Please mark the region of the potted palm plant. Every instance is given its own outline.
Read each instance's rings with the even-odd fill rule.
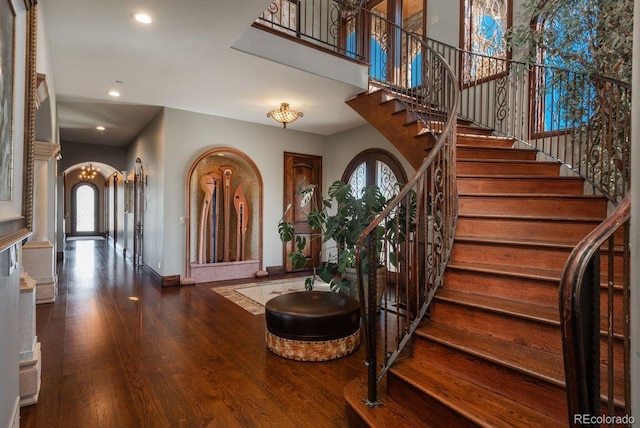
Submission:
[[[307,290],[311,290],[317,277],[329,284],[331,291],[347,294],[356,295],[355,271],[356,255],[356,242],[363,231],[378,214],[384,210],[388,201],[376,185],[366,187],[360,199],[355,196],[350,185],[342,181],[336,181],[329,188],[327,198],[321,199],[316,194],[318,188],[314,185],[301,185],[297,192],[301,197],[301,209],[310,204],[309,212],[306,219],[310,227],[318,232],[309,239],[321,239],[325,246],[326,256],[324,261],[314,269],[314,275],[306,279],[305,284]],[[302,251],[306,245],[306,237],[295,235],[293,225],[285,220],[284,215],[278,226],[280,239],[284,242],[295,240],[295,249],[287,256],[294,268],[302,268],[306,259]],[[376,251],[380,254],[386,231],[382,224],[376,232]],[[362,256],[364,272],[368,271],[367,258]],[[381,288],[384,288],[385,281],[379,281]],[[287,209],[297,209],[290,205]],[[386,279],[386,270],[383,274]]]

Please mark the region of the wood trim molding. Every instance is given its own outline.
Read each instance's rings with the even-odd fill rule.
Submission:
[[[37,51],[37,17],[38,13],[36,0],[31,0],[25,3],[28,10],[27,15],[27,44],[26,89],[25,112],[24,148],[23,197],[23,201],[22,212],[26,227],[29,231],[33,231],[33,213],[34,179],[35,173],[34,169],[35,159],[35,129],[36,115],[37,63],[36,59]]]
[[[162,276],[145,264],[143,264],[141,268],[154,282],[162,287],[166,287],[179,286],[181,285],[181,279],[180,275],[170,275]]]
[[[161,287],[179,286],[181,285],[180,276],[181,275],[171,275],[167,276],[162,276],[161,279]]]
[[[34,146],[34,152],[35,160],[47,161],[55,157],[60,151],[60,145],[54,143],[35,141]]]

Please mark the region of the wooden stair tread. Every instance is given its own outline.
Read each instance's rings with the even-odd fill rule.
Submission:
[[[475,179],[510,180],[529,180],[527,179],[536,180],[568,181],[583,181],[583,179],[579,177],[565,176],[550,176],[528,175],[509,175],[469,174],[458,174],[456,179]]]
[[[564,386],[563,355],[548,352],[517,343],[476,334],[460,329],[429,321],[425,321],[416,332],[421,337],[441,343],[458,350],[502,365],[559,386]],[[531,370],[532,365],[537,370]]]
[[[545,281],[560,282],[562,272],[558,270],[533,268],[533,267],[505,265],[498,265],[482,263],[477,263],[458,261],[452,261],[448,264],[447,269],[467,271],[488,274],[495,274],[503,276],[508,276]],[[614,276],[614,290],[618,291],[622,291],[622,287],[618,284],[622,283],[622,277],[618,276]],[[608,287],[606,276],[604,274],[601,279],[601,287],[605,289]]]
[[[404,406],[394,400],[386,394],[385,380],[378,387],[378,401],[382,403],[381,407],[370,408],[363,402],[367,395],[367,385],[365,381],[366,378],[362,377],[352,381],[344,388],[344,396],[350,410],[357,413],[360,419],[366,422],[368,426],[391,427],[402,427],[427,428],[431,427],[427,423]]]
[[[515,160],[493,159],[475,159],[457,158],[457,162],[482,163],[492,163],[505,164],[514,163],[532,165],[555,165],[559,166],[560,164],[554,161],[548,161],[526,160]]]
[[[551,216],[529,215],[498,214],[479,214],[468,213],[464,214],[460,214],[459,217],[485,219],[502,219],[507,220],[511,219],[518,220],[546,221],[550,222],[559,221],[582,222],[592,223],[595,225],[599,224],[604,218],[600,219],[591,217],[583,217],[573,216],[569,217],[565,216],[559,216],[555,217]]]
[[[436,295],[436,300],[446,301],[504,314],[541,322],[559,326],[559,315],[557,306],[546,306],[489,296],[444,289],[440,289]]]
[[[462,132],[458,132],[457,134],[459,137],[476,139],[480,140],[499,141],[509,141],[514,142],[515,140],[513,138],[497,136],[493,135],[486,135],[470,134],[466,134]]]
[[[479,426],[503,427],[524,426],[539,426],[552,427],[565,425],[546,415],[487,389],[449,373],[443,373],[420,361],[412,358],[406,360],[391,369],[394,374],[418,389],[430,395]]]
[[[507,147],[482,146],[477,146],[470,144],[462,143],[458,143],[456,146],[457,149],[463,148],[464,149],[470,149],[486,151],[509,152],[519,151],[522,152],[536,152],[532,149],[521,148]],[[459,135],[461,134],[456,134]]]
[[[448,266],[448,268],[465,270],[489,274],[495,274],[520,277],[531,279],[537,279],[549,281],[559,281],[561,276],[561,271],[535,268],[523,266],[496,265],[490,264],[472,263],[468,262],[451,261]]]
[[[590,195],[556,194],[550,193],[546,194],[542,193],[474,193],[460,193],[459,196],[464,197],[488,197],[511,198],[517,199],[518,198],[526,198],[545,199],[552,198],[573,199],[577,199],[599,201],[606,201],[605,197],[598,195]]]
[[[564,242],[560,241],[551,241],[537,240],[534,238],[529,239],[513,238],[500,238],[471,236],[464,236],[456,235],[455,240],[457,242],[474,242],[501,245],[510,245],[528,247],[535,247],[553,249],[558,249],[571,250],[576,246],[576,242],[572,242],[568,241]]]

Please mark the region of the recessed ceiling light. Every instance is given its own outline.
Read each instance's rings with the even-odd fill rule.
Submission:
[[[133,13],[132,16],[137,22],[144,24],[149,24],[153,22],[152,18],[147,14],[143,13]]]
[[[115,97],[119,97],[121,95],[119,91],[115,90],[110,90],[106,92],[109,96]]]
[[[103,126],[96,126],[96,130],[100,131],[104,131],[107,129]]]

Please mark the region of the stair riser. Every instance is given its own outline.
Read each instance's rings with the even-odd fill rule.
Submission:
[[[550,217],[556,218],[565,216],[572,217],[602,219],[606,218],[606,204],[605,200],[574,197],[562,197],[550,196],[546,198],[542,197],[536,197],[488,196],[475,196],[461,195],[459,199],[459,214],[464,215],[516,215]]]
[[[444,280],[444,289],[525,302],[545,306],[557,307],[559,295],[559,281],[528,278],[470,271],[450,267],[445,271]],[[621,290],[616,289],[614,293],[614,315],[623,314],[623,298]],[[604,316],[608,313],[608,296],[606,288],[602,287],[600,299],[601,312]]]
[[[457,236],[470,236],[500,238],[529,239],[533,237],[537,240],[551,242],[565,242],[578,243],[600,223],[596,221],[552,221],[520,219],[516,218],[511,219],[466,217],[462,216],[458,220],[456,232]]]
[[[474,135],[487,136],[491,136],[493,133],[493,131],[486,129],[479,128],[472,126],[462,125],[458,124],[460,125],[457,125],[457,131],[459,134]],[[508,143],[512,144],[512,142]]]
[[[578,195],[583,194],[583,185],[582,181],[575,180],[553,179],[537,179],[533,178],[523,179],[513,178],[509,179],[501,178],[496,178],[464,177],[457,180],[459,193],[523,193],[546,194],[569,194]]]
[[[562,422],[567,419],[566,394],[564,387],[541,380],[491,361],[465,353],[451,348],[434,340],[418,335],[414,341],[413,350],[415,356],[438,370],[451,373],[498,393],[505,390],[510,391],[509,398],[538,410]]]
[[[558,306],[559,281],[549,281],[490,274],[447,268],[444,277],[444,289],[473,293],[496,297],[507,298],[547,306]]]
[[[510,160],[536,160],[536,155],[535,151],[527,150],[519,150],[511,148],[503,149],[486,148],[476,147],[457,147],[457,151],[456,155],[458,160],[471,159]],[[461,145],[459,141],[457,145]]]
[[[503,340],[518,343],[533,348],[557,354],[562,354],[562,344],[559,326],[539,322],[498,313],[478,308],[459,305],[454,303],[440,300],[435,300],[431,305],[431,321],[443,323],[449,326],[463,329],[475,334],[484,335]]]
[[[458,135],[457,140],[459,144],[472,145],[480,147],[513,147],[514,141],[509,139],[495,138],[478,138],[478,136],[470,135]]]
[[[489,243],[479,243],[455,242],[452,251],[451,260],[454,261],[478,263],[508,266],[524,266],[534,268],[541,268],[560,271],[562,270],[570,253],[570,249],[554,250],[536,248],[505,245],[497,245]]]
[[[457,161],[457,173],[461,175],[528,175],[551,176],[558,176],[559,172],[559,164],[535,163],[503,162],[481,161],[475,161],[473,162],[462,160]]]
[[[387,383],[387,393],[392,397],[401,402],[411,411],[420,416],[421,420],[429,422],[429,427],[438,428],[476,427],[479,426],[466,418],[461,414],[450,408],[436,399],[398,378],[389,372]]]
[[[488,242],[463,242],[455,241],[452,251],[451,260],[463,262],[490,264],[506,266],[523,266],[551,270],[562,271],[573,248],[549,248],[503,244],[496,244]],[[623,259],[619,256],[614,258],[614,270],[621,272]],[[601,263],[606,263],[607,259],[605,255],[601,255]]]

